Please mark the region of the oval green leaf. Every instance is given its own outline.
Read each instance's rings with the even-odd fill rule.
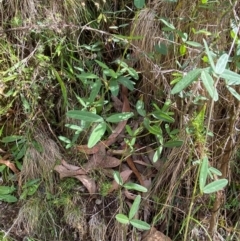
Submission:
[[[108,122],[114,123],[118,123],[122,121],[127,120],[133,116],[133,113],[131,112],[124,112],[122,113],[114,114],[108,117],[106,120]]]
[[[91,134],[88,141],[88,148],[91,148],[96,145],[98,141],[100,141],[106,130],[106,124],[107,123],[104,122],[100,123],[95,127],[91,133]]]
[[[144,7],[145,3],[145,0],[134,0],[134,4],[136,8],[140,9]]]
[[[164,147],[171,147],[169,148],[177,147],[181,147],[183,143],[183,141],[181,140],[173,140],[169,141],[165,143],[164,142]]]
[[[235,98],[240,101],[240,97],[239,93],[237,93],[235,89],[229,86],[227,86],[228,89]]]
[[[117,221],[123,224],[129,224],[129,220],[127,216],[123,214],[118,214],[114,217],[118,220]]]
[[[144,102],[142,100],[138,100],[136,104],[136,109],[139,115],[140,115],[144,117],[146,116],[146,112],[144,108]]]
[[[205,157],[202,159],[200,172],[199,179],[199,186],[201,193],[202,193],[206,183],[208,172],[208,159],[209,158]]]
[[[193,41],[186,41],[186,44],[190,46],[198,48],[202,48],[203,47],[200,43]]]
[[[149,224],[143,221],[135,219],[131,219],[133,220],[130,220],[131,225],[136,228],[142,230],[149,230],[151,227]]]
[[[219,75],[223,73],[226,68],[227,62],[228,64],[229,56],[229,55],[225,53],[226,54],[221,55],[216,64],[215,71],[215,73]]]
[[[144,186],[134,183],[129,182],[127,183],[126,183],[122,186],[129,190],[134,190],[142,192],[147,192],[147,188],[144,187]]]
[[[96,114],[86,111],[74,110],[72,110],[67,112],[67,116],[71,118],[80,120],[88,122],[102,122],[103,120],[104,119],[100,116]]]
[[[7,186],[0,186],[0,194],[3,195],[9,194],[15,191],[15,189],[12,185],[11,187]]]
[[[135,198],[133,203],[129,212],[129,217],[127,218],[131,219],[133,218],[139,209],[140,204],[141,200],[141,196],[139,195],[137,195],[136,198]]]
[[[213,167],[210,167],[209,170],[210,172],[218,176],[222,176],[221,170],[220,172],[218,169],[217,169]]]
[[[164,19],[162,18],[160,18],[160,21],[166,25],[166,26],[172,30],[176,30],[175,29],[174,25],[173,25]]]
[[[203,193],[207,194],[216,192],[222,189],[228,184],[228,180],[226,179],[220,179],[215,181],[214,181],[207,185],[203,188]]]
[[[223,73],[219,76],[222,78],[228,80],[226,81],[228,85],[239,85],[240,83],[240,75],[230,70],[226,69],[225,69]]]
[[[154,163],[158,161],[160,158],[161,152],[162,154],[163,146],[159,146],[155,152],[153,157],[153,161]]]
[[[214,82],[212,77],[207,71],[203,70],[201,74],[201,78],[203,83],[211,98],[215,101],[219,100],[218,99],[218,94],[216,88],[214,86]]]
[[[24,136],[13,135],[12,136],[8,136],[3,138],[1,141],[4,143],[8,143],[17,141],[22,139],[23,137]]]
[[[121,177],[119,172],[115,171],[113,174],[114,179],[117,183],[118,185],[122,186],[123,185],[123,181]]]

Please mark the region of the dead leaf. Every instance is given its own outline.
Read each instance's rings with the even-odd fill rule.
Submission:
[[[13,163],[8,160],[1,159],[0,162],[0,163],[5,165],[9,167],[15,174],[19,173],[19,171],[16,167],[14,163]]]
[[[86,175],[78,175],[74,177],[81,181],[86,188],[87,188],[88,192],[92,195],[96,193],[96,185],[95,181]]]
[[[86,170],[85,172],[84,170],[79,168],[78,170],[70,170],[65,167],[66,166],[60,165],[58,165],[54,167],[54,170],[57,171],[60,175],[60,179],[64,178],[65,177],[75,177],[77,175],[82,175],[86,174]]]
[[[135,200],[136,196],[136,195],[130,192],[126,189],[124,190],[124,194],[128,199],[133,200]]]
[[[154,227],[149,231],[148,231],[142,240],[143,241],[172,241],[172,240],[161,232],[156,229]]]
[[[64,160],[62,160],[61,164],[68,169],[71,170],[75,171],[80,169],[80,167],[70,164],[69,164]]]

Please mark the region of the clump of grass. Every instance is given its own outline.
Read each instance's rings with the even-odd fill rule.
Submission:
[[[45,184],[45,188],[49,189],[52,193],[54,190],[55,177],[53,171],[54,166],[56,162],[61,160],[61,155],[58,147],[56,143],[51,139],[49,137],[44,129],[40,128],[35,130],[34,131],[33,139],[35,143],[35,146],[31,144],[28,148],[24,157],[22,169],[20,175],[20,179],[22,183],[24,183],[29,180],[38,178],[43,179]]]

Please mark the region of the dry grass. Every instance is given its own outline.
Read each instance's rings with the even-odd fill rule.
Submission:
[[[52,192],[54,191],[55,179],[53,171],[54,167],[56,163],[61,161],[61,155],[58,147],[56,143],[51,139],[43,128],[38,129],[34,130],[33,138],[36,143],[34,147],[34,145],[30,145],[25,154],[22,168],[20,176],[21,183],[24,183],[30,180],[40,178],[44,180],[45,184],[44,184],[47,189]],[[37,146],[39,148],[36,148],[36,144]]]

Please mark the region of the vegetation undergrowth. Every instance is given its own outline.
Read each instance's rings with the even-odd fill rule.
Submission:
[[[239,240],[239,158],[240,68],[239,1],[199,1],[194,3],[182,0],[178,1],[73,1],[40,3],[34,0],[24,4],[11,0],[9,5],[1,1],[0,52],[1,56],[0,79],[0,172],[1,176],[0,197],[0,240],[142,240],[232,240]]]

